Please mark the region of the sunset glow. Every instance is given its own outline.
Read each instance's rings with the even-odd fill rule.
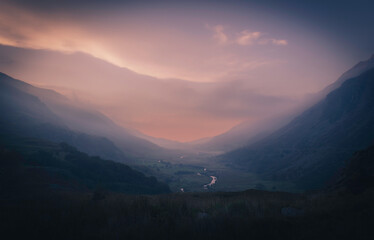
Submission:
[[[42,87],[51,88],[81,103],[98,109],[122,126],[134,128],[148,135],[182,141],[189,141],[217,135],[246,120],[256,121],[295,109],[305,100],[305,96],[319,91],[339,77],[356,59],[338,53],[339,45],[332,46],[334,41],[333,37],[318,31],[308,22],[298,24],[295,16],[269,10],[255,4],[227,6],[223,4],[186,4],[181,7],[176,4],[167,3],[153,6],[131,3],[114,3],[103,8],[93,3],[90,8],[81,8],[68,1],[64,10],[56,10],[51,4],[31,6],[22,2],[2,1],[0,15],[0,54],[12,60],[1,62],[0,67],[14,76]]]

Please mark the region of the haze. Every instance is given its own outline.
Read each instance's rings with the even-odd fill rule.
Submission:
[[[81,104],[87,105],[104,113],[120,125],[138,130],[148,135],[181,141],[190,141],[220,134],[244,121],[257,122],[292,111],[303,103],[307,95],[317,92],[336,80],[342,72],[359,60],[368,57],[355,49],[356,42],[352,42],[348,52],[346,40],[342,40],[340,33],[327,33],[327,29],[319,29],[312,22],[312,18],[305,17],[301,21],[298,13],[285,15],[281,10],[275,11],[254,1],[248,4],[236,3],[229,6],[223,2],[201,4],[194,2],[181,4],[168,2],[150,5],[112,1],[105,4],[93,1],[89,8],[71,1],[57,4],[58,8],[45,1],[34,1],[33,6],[24,1],[1,1],[0,20],[0,69],[11,75],[36,85],[56,90]],[[322,19],[328,25],[331,21]]]

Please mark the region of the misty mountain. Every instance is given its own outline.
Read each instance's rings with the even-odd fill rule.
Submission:
[[[243,119],[256,117],[262,119],[264,115],[272,114],[294,106],[297,102],[285,95],[259,93],[255,91],[251,85],[251,81],[244,79],[228,79],[228,81],[206,82],[196,82],[177,79],[162,79],[137,73],[123,67],[119,67],[89,55],[77,52],[69,54],[53,51],[25,49],[0,45],[0,55],[4,56],[0,61],[0,69],[6,69],[6,73],[16,78],[48,88],[56,90],[76,102],[90,103],[90,107],[105,114],[126,129],[135,128],[158,137],[176,139],[187,141],[201,137],[210,137],[230,128]],[[174,142],[146,137],[145,139],[163,147],[179,148],[186,147]]]
[[[341,86],[345,81],[351,78],[356,77],[365,72],[373,68],[374,68],[374,53],[368,60],[364,61],[362,61],[358,63],[339,77],[338,80],[328,86],[322,90],[320,94],[324,97],[329,93],[334,90]]]
[[[271,117],[270,119],[266,119],[262,121],[254,123],[250,121],[243,122],[224,133],[216,136],[196,146],[194,148],[216,151],[230,151],[242,147],[244,147],[261,140],[287,124],[294,118],[301,114],[302,112],[316,104],[327,96],[331,92],[339,87],[348,79],[359,76],[362,73],[374,67],[374,54],[370,59],[360,62],[340,76],[334,83],[329,85],[317,93],[306,96],[303,103],[297,108],[286,114],[284,113],[280,115]]]
[[[0,74],[0,110],[4,113],[0,119],[1,122],[0,129],[3,141],[11,139],[15,137],[32,137],[49,140],[55,142],[66,142],[76,147],[80,150],[92,155],[97,155],[105,158],[123,162],[130,162],[134,160],[127,156],[109,140],[101,136],[87,134],[80,131],[73,131],[66,125],[65,121],[53,112],[36,96],[31,94],[32,92],[41,91],[52,95],[56,95],[53,91],[38,89],[30,85],[10,77],[4,74]],[[60,95],[57,95],[58,98],[64,98]]]
[[[246,121],[232,128],[228,131],[222,134],[216,136],[204,142],[192,145],[197,149],[220,152],[224,152],[231,151],[240,147],[245,146],[260,140],[264,138],[280,128],[286,124],[291,120],[291,116],[283,116],[283,115],[275,118],[267,119],[259,122],[253,123],[250,121]]]
[[[135,131],[131,129],[126,129],[118,125],[105,115],[89,107],[78,104],[59,94],[51,90],[32,87],[27,91],[34,94],[50,108],[70,129],[88,134],[102,136],[110,140],[124,152],[135,157],[154,156],[160,156],[161,153],[166,151],[155,144],[136,136],[134,133]]]
[[[134,129],[132,129],[132,134],[140,138],[144,139],[157,145],[164,148],[169,149],[182,150],[186,150],[191,149],[191,148],[190,144],[172,140],[167,139],[163,138],[159,138],[151,136],[141,133],[141,132]]]
[[[321,101],[297,117],[284,127],[260,141],[243,148],[230,152],[221,157],[234,167],[240,167],[259,174],[266,178],[277,180],[281,179],[296,182],[300,187],[309,189],[321,187],[344,163],[353,153],[366,147],[374,142],[374,69],[370,69],[358,76],[345,81],[335,90],[330,93]],[[362,62],[359,66],[365,65]]]

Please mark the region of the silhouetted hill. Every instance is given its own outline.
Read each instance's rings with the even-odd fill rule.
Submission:
[[[269,119],[265,119],[259,122],[255,123],[248,121],[243,122],[235,126],[228,131],[219,135],[215,136],[208,140],[202,143],[196,144],[195,148],[227,152],[250,145],[263,139],[290,122],[294,118],[326,97],[331,92],[339,87],[348,79],[358,76],[364,72],[374,68],[374,54],[368,60],[360,62],[345,72],[333,83],[329,85],[317,93],[311,94],[305,97],[299,107],[296,108],[286,114],[275,116]]]
[[[26,88],[31,88],[32,86],[17,80],[11,78],[4,74],[0,74],[0,111],[3,113],[0,119],[0,134],[7,136],[1,138],[4,140],[13,136],[17,136],[32,137],[49,140],[55,142],[66,142],[77,147],[79,149],[92,155],[98,155],[102,157],[124,162],[128,162],[132,159],[127,157],[110,141],[103,137],[90,135],[77,131],[73,131],[67,127],[63,120],[51,111],[39,98],[19,89]]]
[[[283,239],[287,240],[344,239],[371,239],[374,233],[372,225],[374,218],[374,210],[373,206],[374,192],[372,188],[359,194],[339,193],[330,193],[309,195],[251,190],[240,192],[180,193],[141,196],[113,193],[106,194],[58,191],[49,194],[43,193],[19,197],[15,194],[9,196],[5,195],[0,190],[0,233],[4,236],[11,236],[15,239],[144,239],[213,239],[217,240],[238,239]],[[7,168],[15,169],[14,165]]]
[[[355,193],[360,193],[364,191],[369,188],[374,188],[374,145],[371,146],[361,151],[356,152],[353,157],[349,160],[347,165],[341,172],[335,180],[331,187],[332,189],[342,191],[347,191]]]
[[[80,192],[99,191],[111,191],[132,194],[152,194],[167,193],[171,191],[166,184],[158,182],[155,177],[147,177],[143,174],[123,164],[101,159],[100,157],[92,157],[87,155],[64,143],[58,144],[33,138],[18,138],[13,144],[6,147],[0,146],[1,194],[14,192],[16,195],[25,196],[42,191],[42,192],[59,190]]]
[[[321,91],[319,95],[323,97],[324,97],[332,91],[336,89],[342,85],[348,79],[356,77],[365,72],[373,68],[374,68],[374,53],[368,60],[364,61],[362,61],[358,63],[350,69],[341,75],[338,80],[333,83],[329,85]]]
[[[311,189],[320,187],[340,168],[344,165],[344,161],[351,157],[354,152],[370,145],[374,139],[374,68],[354,78],[348,79],[338,88],[332,92],[323,100],[300,115],[283,128],[261,141],[244,148],[226,154],[221,157],[229,164],[233,163],[233,166],[242,167],[268,178],[295,181],[303,188]]]
[[[102,136],[110,140],[122,151],[128,155],[134,157],[153,157],[161,155],[166,152],[164,149],[142,138],[136,136],[133,130],[124,128],[118,125],[105,115],[97,111],[86,106],[81,105],[71,101],[58,93],[51,90],[30,86],[26,91],[35,95],[65,123],[70,129],[92,135]]]
[[[127,130],[117,125],[104,115],[98,112],[74,103],[65,97],[54,91],[35,87],[19,80],[14,79],[4,74],[0,73],[0,95],[1,100],[0,107],[2,111],[7,113],[1,119],[2,123],[1,131],[10,135],[17,134],[21,136],[26,136],[47,139],[56,142],[66,142],[87,153],[122,162],[133,163],[135,158],[144,157],[156,157],[165,156],[167,151],[141,138],[135,136]]]

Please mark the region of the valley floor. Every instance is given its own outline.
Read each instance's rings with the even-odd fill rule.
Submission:
[[[154,176],[158,179],[168,184],[173,192],[182,192],[181,188],[185,192],[201,192],[224,191],[243,191],[247,189],[253,189],[275,191],[300,192],[301,190],[296,187],[294,183],[283,181],[276,181],[264,180],[255,174],[245,170],[228,166],[223,163],[216,160],[213,155],[205,155],[191,154],[189,155],[181,155],[180,157],[172,158],[165,160],[152,160],[138,161],[142,164],[134,167],[138,170],[145,173],[150,176]],[[217,178],[215,183],[207,187],[203,187],[212,181],[211,175]]]

